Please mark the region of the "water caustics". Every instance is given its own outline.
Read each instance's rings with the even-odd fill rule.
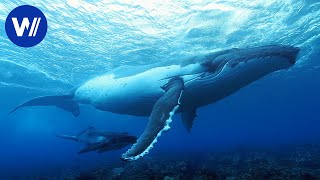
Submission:
[[[69,0],[67,1],[24,1],[25,4],[33,4],[43,11],[48,20],[48,34],[42,43],[33,48],[25,49],[17,47],[8,40],[4,33],[0,36],[0,61],[1,65],[0,78],[0,86],[5,87],[9,86],[36,89],[46,92],[61,92],[69,89],[87,79],[106,72],[121,65],[134,65],[149,64],[170,59],[234,47],[244,47],[278,43],[297,46],[302,48],[300,65],[303,69],[308,64],[307,57],[318,48],[314,45],[319,41],[319,26],[320,2],[287,0],[281,1],[248,1],[244,0],[218,1],[129,1]],[[11,1],[0,4],[0,21],[3,26],[8,13],[23,2]],[[47,88],[42,86],[43,83],[48,84]]]

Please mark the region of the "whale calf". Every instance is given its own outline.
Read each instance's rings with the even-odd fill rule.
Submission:
[[[57,135],[57,137],[65,139],[67,139],[86,144],[86,145],[83,149],[79,151],[80,154],[92,151],[97,151],[95,152],[102,153],[108,151],[120,149],[130,144],[136,143],[137,138],[134,136],[128,135],[128,133],[109,132],[99,131],[93,127],[89,127],[76,135]]]
[[[20,108],[28,106],[47,106],[52,105],[70,112],[75,116],[80,115],[79,104],[89,104],[102,111],[107,111],[119,114],[125,114],[139,116],[149,116],[149,121],[147,126],[142,134],[137,141],[127,152],[122,155],[122,159],[127,160],[136,160],[148,153],[162,133],[170,128],[170,124],[172,116],[177,113],[181,113],[181,119],[186,128],[190,131],[198,108],[213,103],[230,95],[249,84],[273,72],[290,68],[295,64],[300,48],[286,45],[270,45],[265,46],[246,48],[236,48],[199,55],[189,58],[173,61],[166,61],[154,64],[142,66],[125,66],[117,68],[105,74],[92,79],[85,82],[67,94],[60,96],[50,96],[40,97],[30,100],[10,111],[13,112]]]

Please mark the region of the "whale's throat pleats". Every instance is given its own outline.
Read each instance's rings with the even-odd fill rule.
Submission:
[[[134,160],[138,159],[148,153],[149,151],[157,141],[157,138],[161,136],[162,132],[167,130],[170,128],[169,124],[171,123],[172,119],[171,119],[174,114],[179,107],[179,101],[184,88],[184,83],[182,79],[178,77],[173,77],[165,86],[161,87],[166,91],[158,100],[155,104],[152,111],[151,115],[150,115],[148,124],[142,135],[138,139],[136,144],[134,144],[125,154],[121,155],[124,160]]]

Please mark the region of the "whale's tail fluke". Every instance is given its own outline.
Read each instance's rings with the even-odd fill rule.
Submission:
[[[64,110],[70,112],[75,116],[79,116],[80,113],[79,106],[73,99],[73,96],[69,95],[63,95],[61,96],[47,96],[35,98],[28,101],[13,109],[9,114],[10,114],[23,107],[32,106],[55,106]]]

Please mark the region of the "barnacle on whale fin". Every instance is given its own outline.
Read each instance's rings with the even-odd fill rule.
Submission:
[[[145,155],[149,153],[150,149],[152,149],[154,145],[157,141],[157,138],[161,136],[162,132],[166,131],[170,129],[170,123],[172,122],[172,118],[175,113],[179,108],[180,100],[184,87],[183,79],[179,78],[172,78],[164,87],[165,92],[161,98],[157,101],[149,118],[149,122],[145,130],[138,140],[137,143],[132,146],[127,152],[122,155],[122,159],[130,161],[131,160],[136,160]]]

